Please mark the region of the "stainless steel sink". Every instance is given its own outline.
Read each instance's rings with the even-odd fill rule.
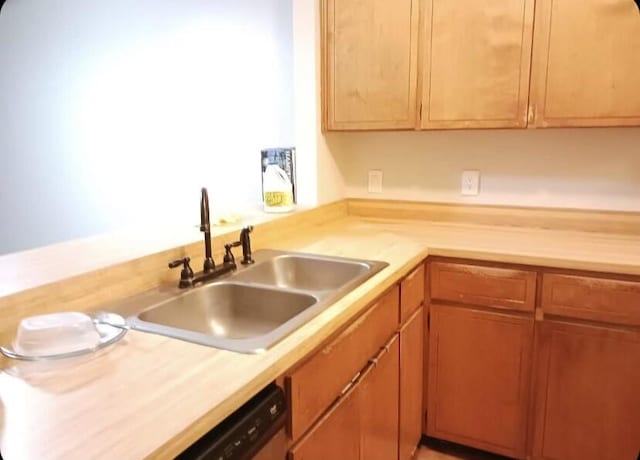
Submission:
[[[357,261],[322,258],[316,256],[304,255],[285,254],[274,257],[256,266],[237,274],[235,279],[276,286],[283,288],[315,291],[334,290],[367,273],[372,269],[370,263]]]
[[[170,300],[140,314],[139,318],[144,321],[196,332],[216,337],[225,337],[233,339],[240,339],[266,334],[317,302],[316,298],[310,295],[227,282],[207,285]]]
[[[137,315],[129,318],[129,323],[133,329],[159,334],[209,346],[247,353],[263,351],[314,317],[341,297],[388,265],[383,262],[266,250],[254,252],[255,265],[240,268],[230,275],[215,282],[183,292],[150,306]]]

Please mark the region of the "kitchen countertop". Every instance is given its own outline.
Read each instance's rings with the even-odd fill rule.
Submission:
[[[312,231],[272,246],[272,248],[358,258],[384,260],[390,265],[263,354],[243,355],[133,331],[120,343],[91,357],[48,363],[11,362],[0,372],[0,449],[5,459],[172,458],[227,416],[259,390],[304,357],[429,255],[435,255],[640,275],[640,236],[399,220],[347,217],[317,227]]]

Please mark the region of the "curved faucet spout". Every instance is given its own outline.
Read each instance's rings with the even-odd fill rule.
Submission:
[[[210,228],[210,218],[209,201],[207,189],[204,186],[201,190],[201,204],[200,202],[201,220],[200,231],[204,232],[205,256],[203,271],[207,273],[215,269],[215,263],[212,257],[212,250]]]

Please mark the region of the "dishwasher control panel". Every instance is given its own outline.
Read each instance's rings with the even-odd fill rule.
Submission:
[[[230,416],[176,458],[180,460],[249,460],[257,452],[284,426],[286,417],[285,397],[281,388],[274,384],[270,384]]]

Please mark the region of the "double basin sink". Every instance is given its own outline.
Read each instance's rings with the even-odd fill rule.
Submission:
[[[262,352],[308,321],[343,296],[387,266],[384,262],[268,250],[254,252],[255,264],[247,267],[241,266],[232,274],[205,285],[193,288],[152,306],[128,320],[133,329],[154,333],[213,347],[246,353],[257,353]]]

